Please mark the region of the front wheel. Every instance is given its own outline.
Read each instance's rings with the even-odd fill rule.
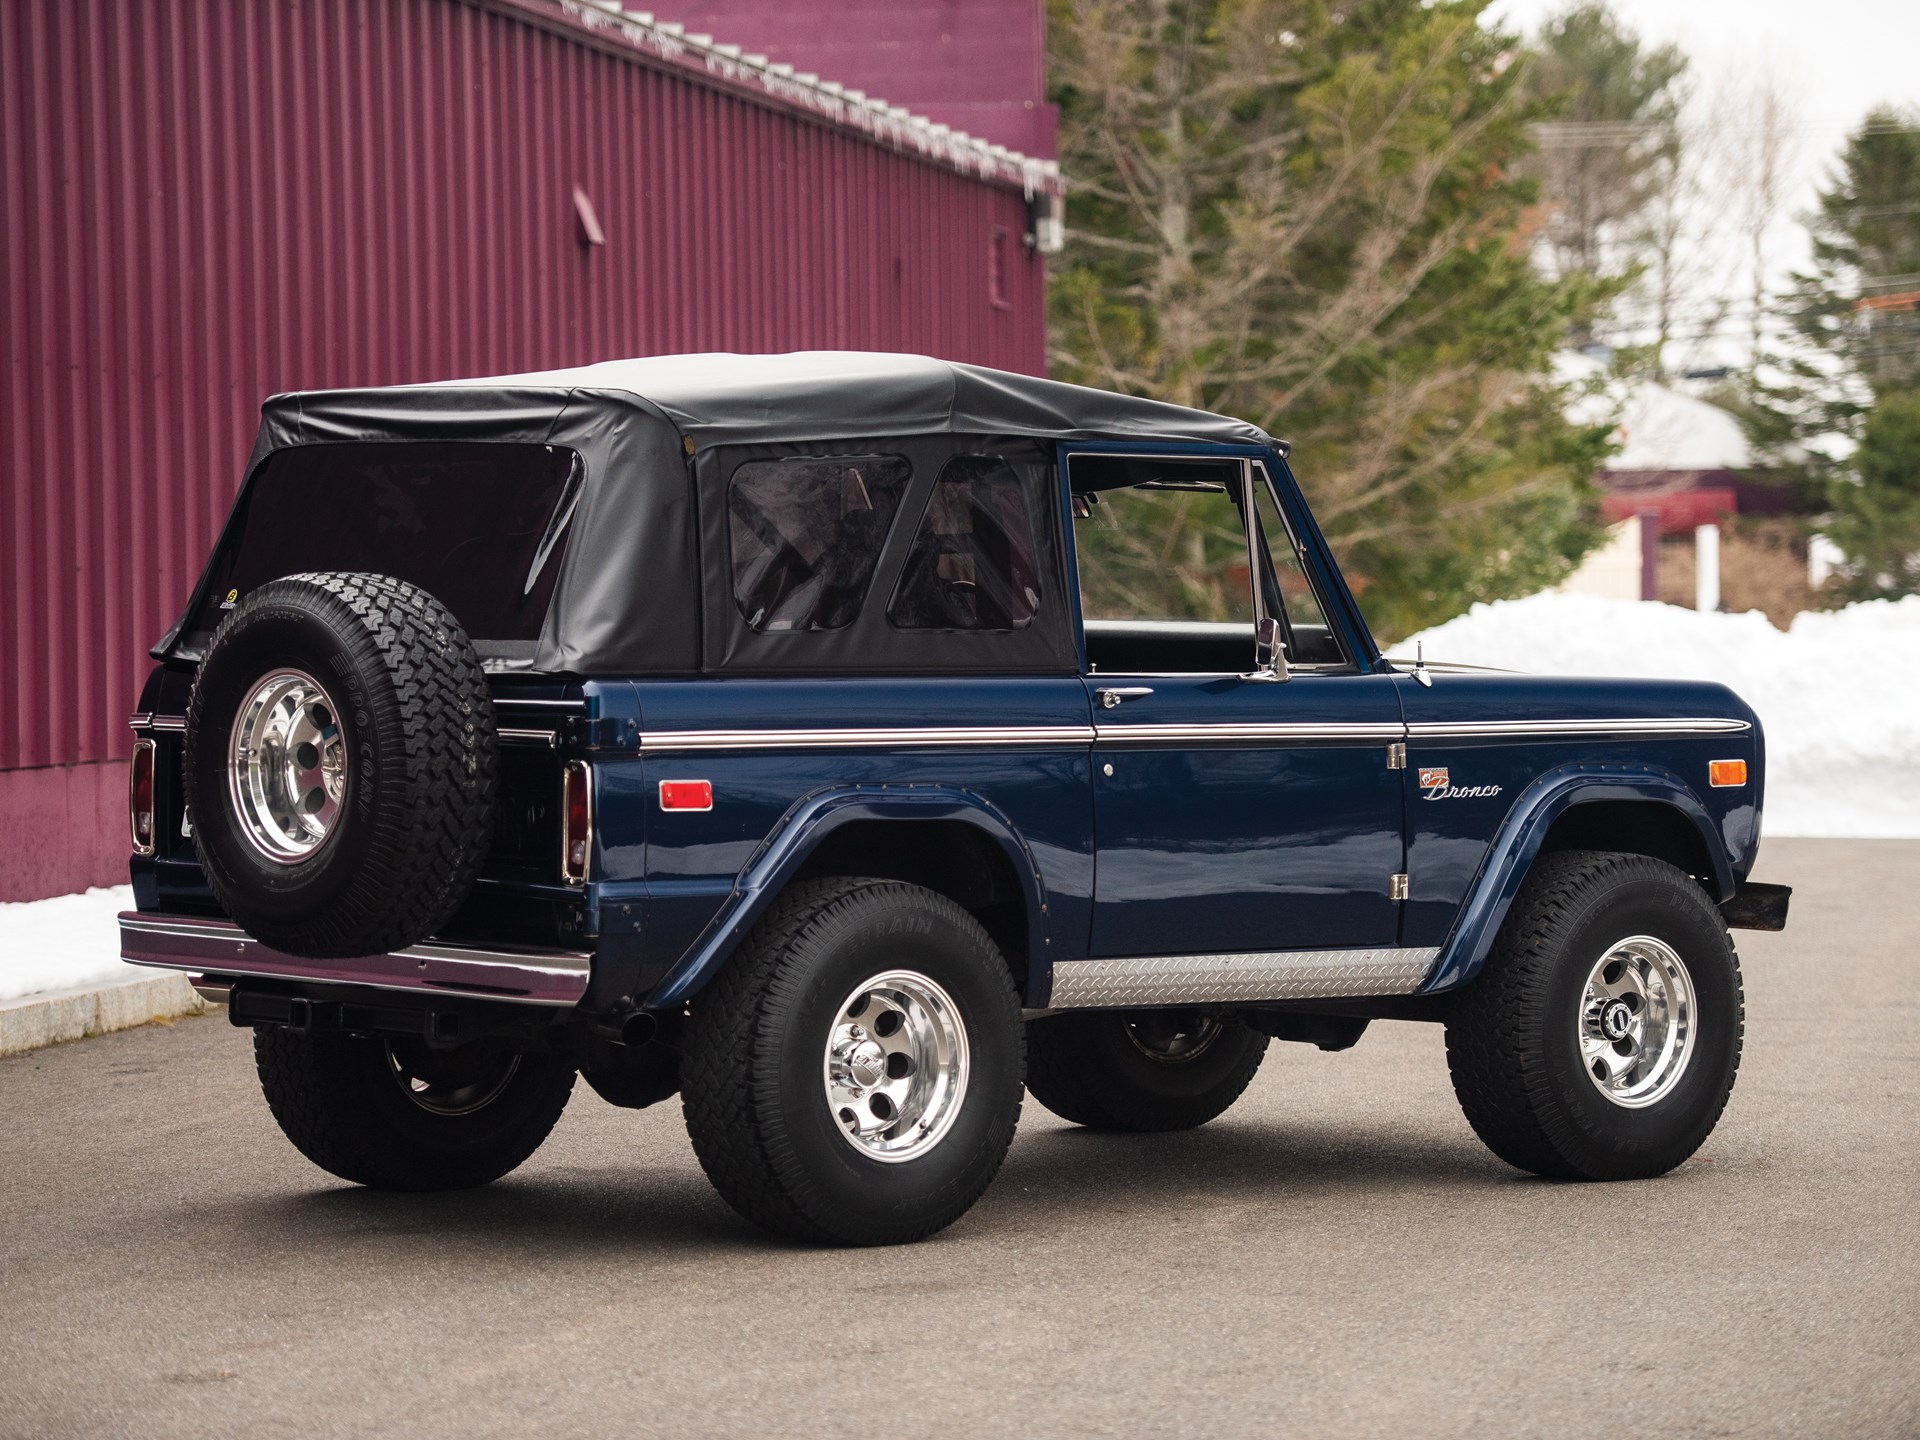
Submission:
[[[1552,1178],[1592,1180],[1642,1179],[1669,1171],[1695,1152],[1715,1126],[1733,1087],[1742,1045],[1743,1001],[1738,961],[1722,918],[1698,883],[1674,866],[1642,856],[1602,852],[1561,852],[1542,857],[1523,884],[1481,975],[1455,999],[1446,1034],[1449,1067],[1458,1099],[1473,1129],[1495,1154],[1518,1168]]]
[[[1004,958],[979,923],[952,900],[918,887],[885,880],[805,881],[786,892],[727,967],[692,1003],[681,1065],[683,1110],[697,1156],[716,1189],[741,1215],[778,1234],[807,1241],[862,1245],[903,1243],[928,1236],[959,1218],[986,1188],[1006,1155],[1021,1109],[1023,1051],[1018,1002]]]

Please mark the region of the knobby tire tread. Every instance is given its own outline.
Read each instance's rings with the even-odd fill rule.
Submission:
[[[256,597],[287,585],[320,592],[339,608],[335,626],[363,677],[385,672],[392,692],[369,686],[375,711],[373,728],[388,742],[397,736],[406,764],[383,766],[383,785],[405,784],[400,803],[377,803],[360,879],[326,913],[302,924],[302,953],[340,955],[378,954],[405,948],[439,930],[471,890],[492,837],[498,782],[498,741],[489,687],[471,641],[450,611],[423,588],[387,576],[310,572],[262,586]],[[189,709],[190,732],[202,723],[202,690],[196,683]],[[194,794],[194,745],[187,746],[187,791]],[[211,875],[231,890],[231,878]]]
[[[1457,1097],[1471,1128],[1493,1153],[1513,1166],[1548,1178],[1574,1180],[1590,1178],[1568,1155],[1578,1152],[1580,1139],[1569,1112],[1554,1096],[1543,1058],[1531,1039],[1544,1031],[1550,976],[1582,915],[1604,900],[1608,892],[1640,881],[1695,883],[1674,865],[1637,854],[1599,851],[1563,851],[1540,857],[1517,895],[1479,977],[1460,996],[1446,1029],[1447,1062]],[[1736,998],[1735,1026],[1744,1025],[1744,1003]],[[1723,1093],[1710,1118],[1716,1123],[1728,1098]],[[1736,1044],[1732,1062],[1737,1075],[1739,1049]]]
[[[762,1072],[762,1042],[797,1004],[807,967],[787,962],[807,936],[858,894],[888,890],[914,892],[950,911],[948,922],[986,935],[972,915],[946,897],[892,880],[834,877],[796,883],[779,896],[738,951],[693,1002],[682,1073],[682,1111],[699,1161],[716,1189],[744,1218],[778,1235],[808,1243],[846,1243],[846,1229],[821,1223],[805,1181],[789,1181],[801,1168],[791,1162],[794,1132],[781,1119],[777,1076]],[[938,1232],[955,1217],[935,1217],[911,1235],[888,1237],[902,1243]]]

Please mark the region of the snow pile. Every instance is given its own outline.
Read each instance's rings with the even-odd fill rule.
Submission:
[[[155,970],[129,965],[119,959],[118,912],[135,908],[131,886],[118,886],[31,902],[0,903],[0,1003],[44,991],[108,985],[155,975]]]
[[[1701,679],[1726,683],[1756,710],[1765,730],[1768,767],[1764,832],[1773,835],[1920,837],[1920,596],[1858,604],[1839,611],[1802,613],[1783,634],[1759,614],[1705,614],[1672,606],[1546,592],[1523,600],[1476,605],[1469,613],[1394,646],[1395,656],[1411,657],[1419,640],[1426,659],[1492,666],[1540,674]]]

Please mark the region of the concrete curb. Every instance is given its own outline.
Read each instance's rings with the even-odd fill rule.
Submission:
[[[130,1028],[152,1021],[202,1013],[211,1007],[194,992],[185,975],[177,972],[146,976],[113,985],[42,993],[0,1003],[0,1056],[21,1053],[56,1043]]]

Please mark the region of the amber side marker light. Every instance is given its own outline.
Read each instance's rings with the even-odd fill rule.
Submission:
[[[1711,787],[1722,788],[1742,786],[1747,782],[1747,763],[1744,759],[1712,760],[1709,766],[1709,778]]]
[[[562,816],[563,820],[562,853],[562,876],[569,885],[583,885],[587,882],[592,844],[593,814],[591,772],[586,762],[575,760],[567,763],[563,776]]]
[[[129,787],[129,813],[131,842],[135,853],[146,857],[155,853],[154,782],[155,746],[152,740],[142,739],[135,742],[130,764]]]

